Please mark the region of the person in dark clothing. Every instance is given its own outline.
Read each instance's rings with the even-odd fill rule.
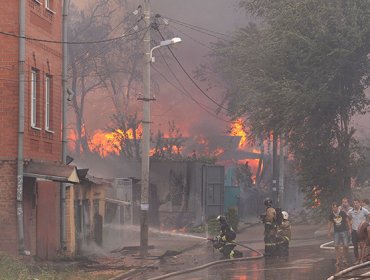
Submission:
[[[336,265],[339,266],[342,260],[343,265],[348,265],[348,255],[349,235],[351,231],[351,226],[347,214],[339,208],[337,203],[333,202],[332,205],[332,211],[329,216],[328,229],[328,236],[330,239],[332,230],[333,228],[334,236],[334,241],[336,260]],[[341,247],[343,252],[341,254]]]
[[[277,232],[276,215],[276,210],[272,207],[272,203],[273,203],[271,198],[267,198],[264,200],[264,204],[266,207],[266,211],[264,215],[263,214],[264,231],[265,253],[264,253],[266,257],[274,256],[276,253],[276,236]]]
[[[212,238],[214,248],[218,249],[225,259],[232,258],[242,257],[242,253],[239,251],[234,249],[236,245],[235,241],[236,235],[235,231],[232,228],[227,222],[226,218],[223,216],[218,216],[217,219],[219,221],[220,225],[220,234],[213,239]]]

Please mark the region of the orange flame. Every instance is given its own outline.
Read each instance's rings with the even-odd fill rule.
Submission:
[[[119,154],[121,149],[120,144],[116,136],[115,135],[116,132],[107,133],[101,130],[97,130],[92,137],[88,144],[89,146],[90,151],[94,151],[99,153],[100,156],[104,157],[108,155],[109,154]]]
[[[239,143],[239,148],[245,148],[247,144],[247,136],[245,122],[240,118],[238,118],[234,123],[233,121],[232,126],[230,130],[230,135],[235,136],[240,136],[241,138],[240,142]]]
[[[238,164],[243,164],[248,165],[252,174],[252,177],[251,177],[254,183],[256,183],[256,177],[259,161],[259,159],[253,159],[247,158],[249,159],[238,160]]]
[[[212,152],[212,155],[217,157],[224,153],[225,150],[223,148],[219,147],[217,149]]]
[[[209,142],[209,140],[205,137],[201,135],[200,134],[197,138],[196,136],[196,139],[198,143],[198,144],[208,146]]]
[[[118,129],[112,132],[105,132],[101,130],[96,130],[88,143],[90,151],[98,152],[101,157],[105,157],[109,154],[114,154],[119,155],[122,148],[121,143],[121,139],[134,139],[134,133],[132,129],[127,130],[125,133],[122,130]],[[138,135],[141,135],[140,130],[139,131]]]

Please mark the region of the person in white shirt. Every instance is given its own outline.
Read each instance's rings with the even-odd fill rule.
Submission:
[[[361,262],[360,261],[358,248],[359,246],[359,238],[358,234],[359,226],[360,226],[362,222],[366,221],[366,220],[369,215],[369,211],[362,207],[361,208],[360,200],[358,199],[354,199],[353,206],[354,204],[354,208],[348,212],[348,214],[350,221],[352,231],[351,232],[352,241],[354,249],[354,253],[356,260],[357,263]]]

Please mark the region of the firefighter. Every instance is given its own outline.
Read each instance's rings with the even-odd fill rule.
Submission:
[[[222,254],[224,259],[242,257],[242,253],[239,251],[234,249],[236,245],[235,241],[236,235],[235,231],[232,228],[227,222],[226,218],[225,217],[220,215],[220,216],[216,217],[220,224],[220,234],[214,238],[210,239],[213,243],[214,248],[218,249],[221,254]]]
[[[276,217],[276,211],[272,206],[273,203],[271,198],[267,198],[264,200],[264,204],[266,207],[266,211],[264,215],[263,214],[264,232],[265,251],[264,255],[267,257],[270,257],[275,255],[276,251],[276,236],[277,232]]]
[[[277,230],[277,243],[279,257],[280,256],[286,257],[289,256],[289,244],[291,237],[291,227],[289,219],[289,215],[286,211],[282,211],[282,221],[280,225],[278,225]]]

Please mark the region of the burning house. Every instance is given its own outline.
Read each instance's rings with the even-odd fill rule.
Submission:
[[[150,163],[150,200],[149,221],[152,226],[166,228],[180,228],[185,226],[201,224],[206,219],[217,216],[225,211],[225,203],[229,193],[229,189],[225,187],[225,173],[225,167],[229,169],[236,164],[246,159],[250,162],[254,173],[261,155],[250,149],[239,150],[241,136],[223,135],[223,136],[183,138],[186,145],[180,149],[182,153],[191,155],[185,158],[176,160],[177,150],[173,149],[175,156],[171,159],[152,157]],[[112,188],[107,192],[106,205],[106,223],[121,225],[139,224],[140,195],[141,191],[139,179],[141,175],[140,161],[133,159],[127,159],[113,154],[104,156],[100,153],[87,161],[91,170],[106,178],[116,178]],[[205,164],[202,160],[202,155],[206,155],[213,159],[217,157],[220,164]],[[239,208],[240,193],[238,193],[238,199],[226,206]],[[240,189],[238,184],[233,187]],[[109,147],[103,151],[111,150]]]

